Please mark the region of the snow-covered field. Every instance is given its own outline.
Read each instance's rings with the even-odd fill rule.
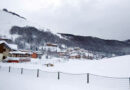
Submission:
[[[90,60],[71,60],[62,62],[59,60],[56,61],[55,59],[46,61],[47,60],[40,60],[36,62],[34,61],[30,63],[11,64],[4,63],[0,63],[1,68],[0,71],[0,90],[44,90],[42,89],[49,90],[129,90],[130,88],[129,78],[130,76],[130,69],[129,71],[130,65],[130,59],[129,61],[130,56],[129,55],[127,56],[115,57],[115,58],[99,60],[92,61]],[[49,62],[54,64],[54,67],[46,67],[44,64]],[[90,73],[90,80],[89,84],[87,84],[87,73]],[[37,70],[35,69],[40,69],[40,74],[39,78],[35,77],[37,76]],[[57,72],[63,72],[61,73],[60,74],[60,80],[57,79],[58,75],[57,76]],[[21,76],[20,71],[21,73],[20,68],[24,68],[23,74]],[[8,66],[11,66],[11,71],[9,74],[8,70]],[[43,71],[48,71],[46,72]],[[109,77],[114,77],[112,78]]]

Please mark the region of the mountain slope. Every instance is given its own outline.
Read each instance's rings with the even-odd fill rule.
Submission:
[[[11,37],[9,31],[10,33],[10,29],[14,26],[18,26],[22,27],[29,26],[34,26],[38,28],[40,28],[42,27],[29,21],[25,18],[21,16],[20,15],[15,13],[16,12],[12,12],[6,9],[2,9],[4,10],[0,10],[0,35],[7,35],[5,36],[10,38]]]
[[[15,13],[16,14],[12,14],[12,12],[5,10],[4,11],[0,11],[0,33],[1,35],[5,35],[8,37],[12,38],[14,43],[18,44],[19,48],[22,49],[28,49],[37,50],[46,43],[49,42],[58,44],[60,46],[63,44],[67,46],[68,47],[78,47],[86,49],[91,51],[98,52],[108,53],[112,54],[113,53],[119,55],[121,55],[130,54],[130,43],[127,41],[108,40],[106,40],[94,37],[71,35],[73,34],[63,34],[65,33],[53,34],[52,32],[46,31],[42,28],[37,27],[37,25],[35,25],[27,21],[26,19],[19,15]]]
[[[130,53],[130,43],[125,42],[116,40],[106,40],[94,37],[86,36],[79,36],[68,34],[66,34],[60,33],[61,36],[65,38],[70,40],[70,41],[74,42],[80,46],[80,47],[91,50],[96,51],[104,52],[109,53],[117,53],[122,55],[123,54]]]
[[[9,31],[12,26],[15,25],[21,26],[25,26],[29,24],[27,21],[27,20],[21,18],[14,15],[1,10],[0,11],[0,33],[3,35],[9,35]]]

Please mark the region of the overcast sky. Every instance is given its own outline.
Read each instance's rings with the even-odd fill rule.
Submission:
[[[106,39],[114,39],[123,40],[130,39],[130,0],[0,0],[0,8],[7,8],[7,9],[15,12],[25,17],[29,20],[33,22],[37,23],[42,26],[51,29],[51,31],[56,32],[65,33],[69,33],[79,35],[89,36],[93,36]]]

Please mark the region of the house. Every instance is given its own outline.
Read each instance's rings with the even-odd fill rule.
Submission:
[[[57,52],[58,56],[58,57],[63,58],[69,59],[67,58],[69,58],[69,54],[67,52],[61,51],[62,52]]]
[[[94,59],[94,55],[91,53],[87,53],[89,52],[85,53],[82,55],[83,60],[84,59],[90,59],[90,60]]]
[[[31,54],[32,59],[33,58],[38,58],[38,54],[34,52]]]
[[[1,61],[5,59],[6,59],[9,54],[10,51],[15,51],[17,49],[17,45],[12,44],[8,44],[8,43],[4,41],[0,41],[0,61]]]
[[[21,52],[25,52],[29,54],[30,54],[30,58],[41,58],[43,54],[41,54],[43,53],[39,51],[35,51],[25,50],[20,50]]]
[[[44,46],[44,50],[48,52],[56,52],[58,47],[57,44],[48,43]]]
[[[15,63],[28,62],[32,61],[31,60],[31,58],[39,58],[43,55],[39,52],[35,52],[27,50],[20,50],[16,51],[13,51],[9,52],[9,56],[4,60],[7,62],[13,63],[11,62]]]
[[[43,55],[44,54],[40,51],[36,51],[32,52],[32,58],[37,58],[41,59]]]
[[[80,59],[81,57],[82,56],[76,53],[71,53],[73,54],[70,54],[69,58],[72,59]]]
[[[65,56],[67,54],[64,52],[58,52],[58,56]]]
[[[18,51],[11,51],[10,53],[9,51],[9,56],[4,60],[7,62],[13,63],[11,62],[15,63],[24,62],[28,62],[32,59],[29,58],[31,58],[30,53]]]

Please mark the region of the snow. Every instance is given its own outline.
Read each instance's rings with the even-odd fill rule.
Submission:
[[[29,69],[38,69],[38,68],[43,71],[58,72],[58,71],[68,73],[79,74],[90,73],[96,75],[111,77],[128,78],[130,77],[130,70],[127,69],[130,68],[130,59],[129,61],[130,55],[125,55],[127,56],[114,57],[114,58],[98,60],[86,60],[82,59],[78,60],[74,59],[67,60],[67,59],[53,58],[47,59],[43,58],[40,60],[41,59],[37,59],[36,58],[35,63],[33,63],[31,62],[27,64],[28,63],[11,64],[13,63],[0,63],[1,66],[10,66],[19,68],[23,67]],[[50,67],[50,68],[44,66],[44,64],[48,64],[46,63],[50,63],[54,64],[54,67]]]
[[[76,56],[80,54],[74,53],[73,53],[69,56]]]
[[[11,61],[15,60],[19,61],[24,60],[30,60],[30,58],[28,57],[8,57],[4,60],[8,60],[6,61],[11,60]]]
[[[128,68],[130,68],[130,59],[129,61],[130,55],[127,56],[122,56],[108,59],[96,60],[95,61],[91,60],[85,60],[87,61],[79,60],[71,60],[68,62],[60,64],[56,64],[54,68],[53,69],[53,70],[65,72],[70,73],[74,73],[78,74],[83,73],[89,73],[97,75],[112,77],[121,77],[125,78],[126,77],[130,77],[130,72]]]
[[[1,9],[0,12],[0,35],[5,36],[8,38],[14,38],[14,39],[20,36],[15,35],[15,37],[13,34],[13,36],[9,34],[9,32],[11,28],[11,27],[16,26],[22,27],[29,26],[33,26],[39,29],[40,30],[48,31],[47,28],[42,27],[42,26],[37,24],[37,23],[32,22],[28,20],[26,20],[11,14],[3,11]]]
[[[7,44],[5,41],[0,41],[0,44],[4,43]]]
[[[11,37],[15,38],[18,36],[14,35],[16,36],[12,36],[9,34],[9,30],[12,28],[10,27],[17,26],[23,27],[28,26],[35,26],[37,28],[41,28],[39,25],[32,23],[29,21],[16,16],[9,13],[5,12],[1,10],[0,11],[0,34],[4,35],[9,38],[13,38]]]
[[[44,90],[42,89],[49,90],[96,90],[129,90],[130,86],[129,85],[130,69],[129,71],[130,65],[130,59],[129,61],[130,55],[125,55],[127,56],[114,57],[114,58],[98,60],[65,60],[56,58],[48,59],[42,58],[42,60],[38,59],[32,59],[32,62],[28,63],[17,63],[19,64],[13,63],[0,63],[1,68],[0,69],[0,90],[18,90],[16,89],[23,90]],[[54,67],[46,67],[45,65],[46,63],[50,63],[54,64]],[[89,84],[87,84],[87,73],[90,73],[90,80]],[[37,76],[36,70],[39,69],[40,69],[40,74],[39,78],[35,77]],[[23,75],[20,75],[20,68],[24,68],[24,70]],[[61,72],[60,75],[60,80],[57,79],[57,72]],[[8,67],[11,66],[11,70],[10,74],[8,71]]]
[[[61,34],[56,33],[57,36],[62,39],[68,40],[65,36],[64,38]]]
[[[17,51],[11,51],[10,54],[31,54],[31,52],[27,52]]]
[[[88,85],[86,79],[87,81],[86,75],[74,75],[61,73],[60,76],[60,80],[57,79],[57,73],[52,73],[44,72],[40,71],[40,75],[38,79],[37,76],[36,78],[37,74],[36,70],[29,70],[25,69],[24,68],[22,76],[20,73],[20,69],[11,68],[11,72],[9,74],[8,69],[9,68],[2,67],[0,70],[0,86],[0,90],[45,90],[43,89],[48,90],[129,90],[129,83],[128,79],[114,79],[104,78],[100,77],[90,76],[90,82]]]
[[[9,35],[9,31],[11,28],[11,27],[16,25],[20,26],[24,26],[28,25],[28,22],[25,20],[13,15],[8,13],[1,10],[0,11],[0,32],[3,36],[4,35],[8,36]]]
[[[8,45],[11,49],[16,50],[18,49],[18,46],[15,44],[8,44]]]
[[[0,41],[0,44],[4,43],[5,44],[10,48],[14,50],[17,50],[18,48],[16,44],[9,44],[5,41],[1,40],[3,41]]]
[[[66,60],[58,58],[52,58],[48,59],[44,58],[40,59],[32,59],[30,63],[21,63],[15,64],[17,63],[0,63],[1,68],[0,69],[0,90],[44,90],[42,89],[49,90],[129,90],[130,88],[129,82],[130,72],[129,67],[130,69],[130,55],[125,55],[127,56],[122,56],[108,59],[96,60],[84,60],[82,59],[78,60],[74,59]],[[26,20],[22,19],[18,17],[2,11],[0,9],[0,34],[5,35],[9,37],[11,37],[10,33],[9,35],[9,29],[10,31],[11,27],[16,25],[19,26],[36,26],[36,24],[33,24]],[[90,82],[91,83],[87,84],[87,78],[86,74],[90,72]],[[10,48],[17,49],[17,45],[8,44],[5,42]],[[36,76],[36,70],[39,69],[40,71],[40,76],[38,79]],[[54,64],[54,66],[52,67],[47,67],[44,65],[49,63]],[[60,80],[57,79],[57,72],[61,72],[60,76]],[[23,75],[20,74],[20,68],[24,68],[24,70]],[[60,35],[58,35],[59,37],[67,40],[67,38]],[[8,71],[8,67],[11,66],[11,70],[10,74]],[[12,37],[15,38],[20,37],[16,35]],[[1,44],[4,41],[0,41]],[[17,52],[17,53],[21,53],[21,52]],[[24,52],[22,52],[22,53],[26,53]],[[38,28],[40,27],[39,25]],[[72,37],[67,37],[70,38]],[[17,58],[12,58],[15,59]]]

